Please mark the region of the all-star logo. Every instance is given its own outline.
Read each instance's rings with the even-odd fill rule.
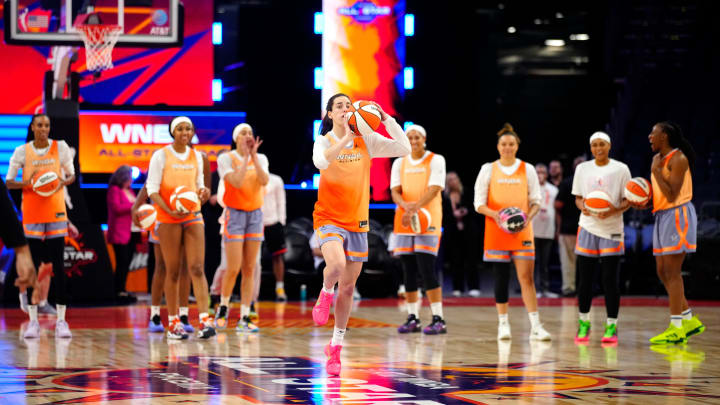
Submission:
[[[370,1],[358,1],[350,7],[342,7],[337,10],[338,14],[351,17],[357,22],[362,23],[369,23],[379,16],[387,16],[392,14],[392,8],[388,6],[378,6]]]
[[[64,238],[66,243],[64,253],[64,265],[65,271],[68,277],[71,277],[75,275],[81,276],[82,272],[81,267],[97,261],[97,255],[95,249],[85,248],[82,239],[82,233],[76,240],[68,237]]]

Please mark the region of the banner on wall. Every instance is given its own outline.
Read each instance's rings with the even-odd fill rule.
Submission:
[[[147,171],[151,156],[158,149],[172,142],[169,130],[169,124],[174,117],[184,115],[191,119],[196,129],[196,134],[192,141],[193,147],[207,154],[212,166],[215,167],[217,155],[223,150],[229,150],[232,137],[232,130],[237,124],[245,122],[246,114],[241,112],[191,111],[81,111],[80,116],[79,159],[81,171],[91,173],[111,173],[124,164],[137,167],[143,171]]]
[[[386,113],[397,117],[397,109],[404,93],[402,82],[403,69],[405,61],[405,38],[400,28],[405,12],[405,0],[323,0],[324,24],[322,58],[323,69],[322,110],[324,115],[325,105],[330,97],[337,93],[347,94],[353,101],[362,100],[372,100],[381,105]],[[390,160],[386,158],[372,160],[371,174],[372,200],[377,201],[390,200]],[[379,132],[387,137],[387,133],[381,125]]]

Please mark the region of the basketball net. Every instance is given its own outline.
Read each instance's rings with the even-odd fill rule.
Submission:
[[[112,51],[119,37],[123,30],[121,26],[117,25],[103,25],[91,24],[89,25],[77,25],[76,27],[82,37],[86,51],[86,65],[88,71],[99,71],[109,69],[113,67],[112,58]]]

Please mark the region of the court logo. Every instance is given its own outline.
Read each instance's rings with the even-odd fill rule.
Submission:
[[[387,6],[378,6],[369,1],[358,1],[350,7],[342,7],[338,9],[338,14],[353,18],[356,22],[363,23],[370,23],[377,17],[387,16],[391,15],[392,11],[391,7]]]

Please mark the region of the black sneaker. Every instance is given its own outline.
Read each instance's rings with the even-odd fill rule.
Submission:
[[[213,323],[213,318],[207,317],[200,323],[200,330],[198,330],[197,337],[204,339],[207,339],[211,337],[216,335],[216,332],[212,325]]]
[[[215,314],[214,323],[216,328],[221,329],[225,329],[227,326],[228,311],[228,307],[224,305],[221,305],[218,310],[216,316]]]
[[[194,328],[189,322],[188,316],[186,315],[181,315],[180,318],[180,320],[183,325],[183,327],[187,333],[192,333],[194,332]]]
[[[423,329],[423,333],[428,335],[443,334],[447,333],[447,329],[444,320],[440,316],[434,315],[431,324],[427,326]]]
[[[398,328],[398,332],[402,334],[420,332],[421,329],[420,322],[413,314],[409,314],[407,319],[405,323]]]

